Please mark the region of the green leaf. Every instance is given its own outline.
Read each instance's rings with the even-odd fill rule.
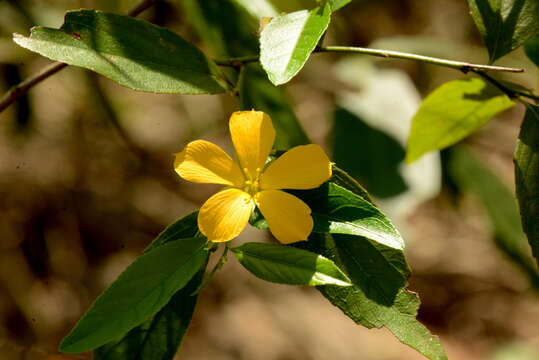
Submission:
[[[524,47],[525,51],[525,52],[528,57],[535,65],[539,67],[539,34],[537,34],[533,36],[525,43]]]
[[[384,198],[395,196],[405,191],[408,187],[399,171],[400,164],[404,160],[405,152],[401,144],[392,137],[380,130],[371,127],[360,118],[349,111],[339,107],[334,114],[333,141],[333,160],[341,167],[364,184],[375,197]]]
[[[515,170],[516,192],[519,203],[523,229],[526,234],[534,256],[539,263],[539,106],[527,105],[526,115],[522,124],[514,158],[515,166]]]
[[[338,10],[346,5],[352,1],[353,0],[329,0],[327,1],[330,7],[332,12],[334,12]]]
[[[177,220],[173,223],[168,226],[158,235],[148,247],[145,251],[146,252],[169,242],[178,240],[186,238],[195,237],[199,232],[197,219],[198,217],[198,210]]]
[[[349,317],[358,324],[369,328],[385,326],[402,342],[412,347],[430,359],[435,360],[447,359],[443,349],[438,339],[430,334],[428,330],[415,319],[419,305],[419,300],[415,294],[409,292],[404,289],[406,282],[393,266],[376,248],[372,243],[361,237],[346,235],[312,234],[307,245],[310,250],[323,255],[333,260],[349,277],[355,286],[349,287],[319,286],[319,291],[334,305],[338,307]]]
[[[489,54],[491,63],[520,46],[529,38],[539,32],[539,2],[535,0],[468,0],[472,17],[474,21],[485,41]]]
[[[496,88],[479,78],[470,78],[447,82],[432,92],[423,102],[413,119],[408,142],[406,160],[409,164],[431,150],[439,150],[454,144],[481,127],[497,114],[513,106],[514,102]]]
[[[260,37],[260,61],[271,82],[276,85],[281,85],[291,80],[301,69],[304,65],[329,25],[331,12],[330,5],[326,3],[312,10],[303,10],[291,13],[274,18],[263,30]]]
[[[505,256],[524,271],[533,285],[539,288],[539,274],[529,253],[523,232],[515,198],[512,192],[480,161],[462,147],[458,147],[452,151],[449,166],[450,174],[462,190],[467,191],[475,195],[484,206],[492,227],[493,239],[496,245]],[[532,184],[538,178],[533,176],[527,180]],[[520,169],[517,161],[515,169],[517,173]],[[538,217],[532,217],[532,227]],[[520,188],[517,184],[517,193]],[[532,118],[532,124],[536,121]],[[520,165],[527,165],[526,162]]]
[[[205,94],[222,93],[227,88],[216,65],[197,48],[169,30],[131,17],[91,10],[67,11],[64,23],[60,29],[41,27],[33,27],[30,38],[15,34],[14,41],[21,46],[51,59],[86,68],[99,73],[129,88],[140,91],[177,94]]]
[[[208,255],[205,238],[195,237],[166,243],[152,250],[145,253],[132,263],[118,278],[93,304],[67,337],[61,342],[60,351],[67,353],[76,353],[85,351],[95,348],[123,335],[128,331],[157,313],[162,307],[168,303],[172,296],[188,282],[201,267]]]
[[[187,18],[196,29],[204,42],[205,46],[219,56],[235,57],[255,54],[259,52],[259,45],[255,34],[259,25],[259,19],[252,16],[232,0],[221,0],[217,2],[213,0],[182,0],[179,1],[187,15]],[[287,149],[291,147],[310,143],[308,138],[293,111],[283,90],[272,85],[260,65],[258,63],[245,65],[242,75],[239,80],[238,88],[241,110],[257,109],[270,114],[277,133],[275,145],[276,149]],[[231,79],[235,76],[235,72],[231,72]]]
[[[329,284],[341,286],[350,286],[350,280],[339,269],[332,261],[320,255],[311,252],[282,245],[262,243],[246,243],[238,247],[231,249],[241,264],[248,270],[256,276],[264,280],[272,282],[293,285],[308,285],[312,286]]]
[[[199,287],[204,274],[205,262],[200,271],[191,279],[187,285],[176,293],[167,304],[151,319],[132,329],[122,338],[97,348],[94,352],[94,360],[172,360],[186,332],[194,311],[198,296],[191,294]]]
[[[376,207],[368,201],[346,189],[329,181],[315,190],[300,191],[292,192],[297,196],[307,203],[311,209],[314,222],[313,232],[320,233],[343,234],[347,234],[359,236],[363,236],[391,248],[402,250],[404,247],[404,241],[399,233],[386,216]]]
[[[259,64],[249,64],[244,68],[244,72],[239,86],[240,104],[241,110],[248,110],[255,109],[269,113],[276,131],[276,140],[274,145],[276,149],[283,150],[296,146],[310,143],[309,139],[304,131],[290,106],[283,90],[271,84]]]

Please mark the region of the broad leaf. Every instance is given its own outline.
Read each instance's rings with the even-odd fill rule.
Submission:
[[[513,106],[514,102],[496,88],[479,78],[470,78],[447,82],[432,92],[424,101],[413,119],[408,142],[406,160],[409,164],[431,150],[439,150],[454,144],[478,129],[500,112]]]
[[[246,243],[238,247],[231,249],[241,264],[248,270],[256,276],[264,280],[272,282],[293,285],[308,285],[312,286],[329,284],[341,286],[350,286],[351,284],[347,276],[330,260],[320,255],[311,252],[282,245],[262,243]]]
[[[15,34],[14,41],[19,45],[51,59],[86,68],[97,72],[122,85],[135,90],[159,93],[184,94],[194,94],[221,93],[227,89],[219,70],[212,60],[204,56],[200,50],[171,31],[131,17],[91,10],[67,11],[64,23],[60,29],[41,27],[33,27],[30,38]]]
[[[539,106],[527,105],[527,111],[521,129],[515,153],[515,176],[517,197],[519,202],[523,228],[527,236],[532,249],[533,254],[539,264]]]
[[[373,196],[380,198],[393,197],[403,192],[408,188],[400,172],[400,164],[404,160],[405,152],[401,144],[392,137],[384,132],[370,126],[356,115],[342,108],[338,108],[334,115],[333,140],[333,160],[341,167],[364,184]]]
[[[539,67],[539,34],[537,34],[533,36],[525,43],[524,47],[525,51],[525,52],[528,57],[535,65]]]
[[[529,38],[539,32],[539,2],[536,0],[468,0],[472,16],[480,32],[483,37],[489,52],[490,63],[510,52],[520,46]]]
[[[323,286],[317,288],[333,305],[338,307],[349,317],[358,324],[368,328],[385,326],[402,342],[414,348],[431,360],[443,360],[447,359],[443,349],[437,337],[432,336],[427,329],[415,319],[419,305],[419,300],[416,295],[405,290],[403,283],[391,264],[383,258],[375,248],[365,239],[360,237],[345,235],[313,234],[309,240],[308,249],[326,256],[333,260],[350,278],[355,286],[349,287]]]
[[[86,351],[95,348],[123,335],[155,314],[164,306],[179,289],[183,288],[190,279],[198,272],[208,255],[205,238],[195,237],[167,243],[145,253],[132,263],[103,294],[99,297],[60,345],[60,351],[67,353],[74,353]]]
[[[259,64],[250,64],[244,68],[244,75],[239,86],[240,104],[241,109],[246,110],[256,109],[270,114],[276,131],[276,140],[274,145],[276,149],[283,150],[288,149],[294,146],[306,144],[310,142],[289,104],[284,93],[283,89],[278,88],[271,84]]]
[[[201,270],[193,277],[185,287],[178,291],[162,309],[151,319],[132,329],[121,339],[102,346],[94,351],[94,360],[172,360],[186,332],[194,311],[197,300],[197,294],[192,294],[200,284],[204,274],[205,262]]]
[[[273,84],[278,85],[284,84],[294,77],[301,69],[304,65],[329,25],[331,12],[330,5],[326,3],[312,10],[303,10],[291,13],[274,18],[263,30],[260,37],[260,61],[269,78]]]
[[[535,267],[527,246],[521,224],[516,201],[513,193],[489,169],[462,147],[458,147],[452,151],[449,167],[450,173],[454,180],[462,190],[474,194],[484,206],[492,227],[493,238],[496,245],[505,256],[524,271],[534,286],[539,287],[539,274]],[[537,180],[529,178],[531,182]],[[537,218],[533,218],[532,225]]]

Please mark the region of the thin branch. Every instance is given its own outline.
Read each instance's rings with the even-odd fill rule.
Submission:
[[[318,53],[356,53],[386,58],[396,58],[417,61],[456,69],[466,73],[470,71],[493,71],[512,72],[519,73],[524,71],[523,69],[498,66],[484,65],[458,61],[449,60],[396,51],[375,49],[358,47],[338,46],[317,47],[313,52]],[[216,65],[236,67],[241,64],[258,61],[259,57],[255,55],[226,59],[215,59]]]
[[[0,113],[33,87],[50,76],[56,73],[67,66],[68,64],[61,62],[55,62],[50,64],[38,73],[33,75],[9,89],[7,93],[0,99]],[[160,0],[145,0],[128,12],[128,16],[135,17],[158,2]]]
[[[532,99],[536,102],[539,102],[539,96],[529,93],[516,89],[511,89],[504,85],[504,84],[485,73],[486,72],[474,70],[473,72],[477,74],[497,87],[508,96],[512,98],[524,97]]]

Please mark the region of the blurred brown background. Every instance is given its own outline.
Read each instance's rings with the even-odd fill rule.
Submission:
[[[180,151],[187,142],[199,138],[214,142],[233,153],[226,125],[231,112],[238,109],[237,100],[230,96],[180,96],[137,93],[82,69],[69,67],[40,84],[0,115],[0,359],[90,359],[91,355],[68,356],[56,354],[56,346],[91,303],[167,224],[199,207],[217,188],[187,183],[174,174],[171,154]],[[418,318],[434,333],[439,335],[450,359],[539,360],[539,299],[526,273],[499,250],[493,239],[492,226],[481,202],[471,194],[455,192],[445,176],[444,157],[442,153],[442,188],[419,203],[409,202],[395,220],[407,240],[407,257],[413,272],[409,285],[423,299]],[[298,359],[422,359],[421,355],[397,341],[386,329],[368,330],[354,324],[313,289],[288,287],[265,283],[244,271],[232,257],[201,295],[193,320],[177,358],[187,359],[246,359],[275,360]],[[385,48],[486,63],[487,55],[464,0],[355,1],[334,16],[325,43],[364,46],[374,42]],[[125,13],[138,1],[72,0],[0,1],[0,93],[39,70],[50,61],[16,46],[10,39],[13,31],[27,35],[32,25],[61,26],[65,10],[83,7]],[[340,56],[315,54],[299,75],[286,88],[294,110],[311,139],[331,152],[334,103],[342,103],[341,91],[351,87],[338,74]],[[512,192],[512,155],[524,110],[518,106],[505,113],[465,141]],[[371,61],[376,71],[397,70],[424,96],[443,82],[464,76],[456,71],[404,61]],[[176,2],[163,1],[140,17],[171,29],[205,49]],[[519,50],[500,61],[502,65],[524,67],[527,73],[506,78],[536,89],[538,72]],[[285,11],[313,7],[313,1],[275,1],[276,6]],[[266,233],[249,227],[236,242],[269,240]],[[386,100],[397,103],[402,100],[397,95]]]

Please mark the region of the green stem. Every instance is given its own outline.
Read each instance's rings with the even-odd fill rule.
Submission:
[[[312,52],[319,53],[354,53],[380,57],[387,58],[394,58],[412,60],[455,69],[459,70],[465,73],[472,71],[498,71],[519,73],[524,71],[523,69],[477,64],[431,57],[397,51],[345,46],[326,46],[317,48]],[[229,66],[236,67],[242,64],[259,61],[259,55],[250,55],[241,57],[225,59],[219,59],[215,60],[216,64],[223,66]]]
[[[225,248],[222,254],[217,263],[210,272],[203,280],[196,290],[191,293],[191,296],[197,295],[199,293],[203,290],[217,271],[222,268],[222,267],[227,261],[227,254],[229,249],[228,244],[225,244]]]

